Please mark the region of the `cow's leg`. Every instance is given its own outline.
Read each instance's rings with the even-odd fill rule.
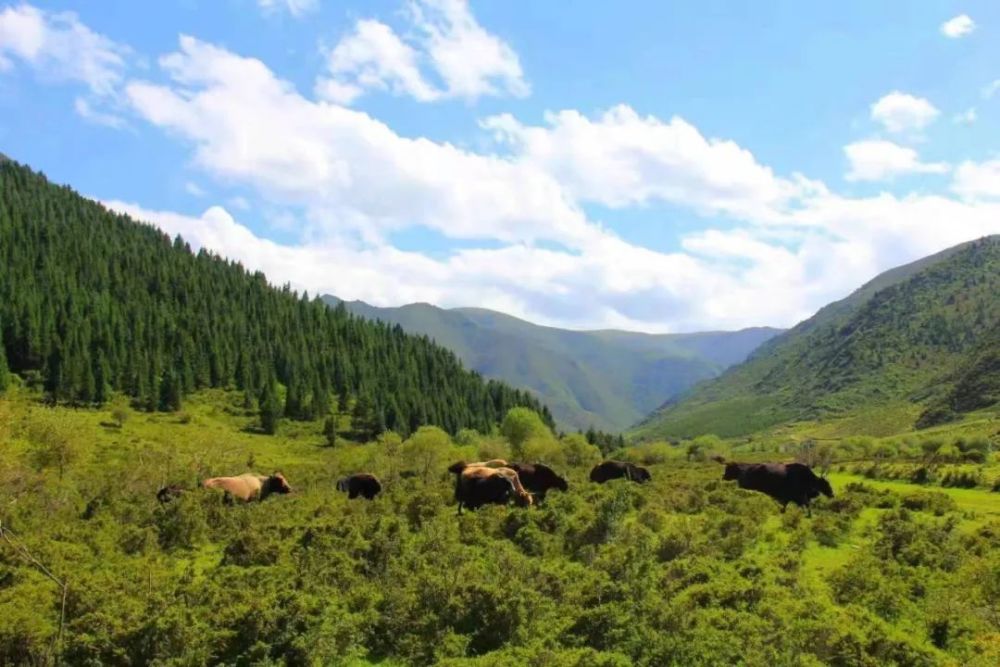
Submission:
[[[357,490],[353,489],[349,491],[349,499],[353,499],[357,498],[358,494]]]

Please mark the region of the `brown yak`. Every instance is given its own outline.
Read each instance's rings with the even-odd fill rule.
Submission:
[[[519,506],[529,506],[533,504],[532,496],[523,487],[516,471],[506,467],[493,468],[482,466],[471,466],[459,461],[448,468],[456,475],[455,497],[458,502],[458,513],[462,512],[463,506],[474,510],[484,504],[506,504],[512,497]]]
[[[463,469],[468,468],[480,467],[493,468],[508,467],[508,461],[499,458],[477,462],[471,462],[460,461],[448,467],[449,472],[456,473],[460,473]]]
[[[272,493],[288,494],[292,491],[287,481],[279,471],[268,477],[251,473],[230,477],[220,477],[205,479],[202,485],[205,489],[224,489],[226,497],[238,499],[244,502],[250,502],[254,500],[262,500]]]

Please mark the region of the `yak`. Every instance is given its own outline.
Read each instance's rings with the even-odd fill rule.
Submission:
[[[371,500],[382,491],[382,486],[378,478],[374,475],[370,473],[359,473],[342,478],[336,484],[337,491],[348,492],[348,499],[354,499],[361,495],[366,499]]]
[[[473,462],[459,461],[449,466],[448,471],[457,474],[467,468],[481,467],[494,468],[508,467],[508,461],[501,459],[492,459],[487,461]]]
[[[538,497],[539,501],[544,501],[546,495],[549,490],[554,488],[566,492],[568,488],[568,482],[551,468],[544,464],[538,463],[512,463],[507,466],[515,471],[524,487]]]
[[[591,471],[590,476],[591,481],[599,483],[604,483],[610,480],[622,478],[641,484],[651,480],[651,475],[646,468],[627,462],[611,460],[607,460],[595,466]]]
[[[492,468],[481,466],[470,466],[460,462],[449,467],[449,471],[456,474],[455,498],[458,505],[458,513],[461,514],[464,507],[475,509],[485,504],[506,504],[512,499],[520,506],[529,506],[533,504],[532,495],[525,490],[516,472],[508,467]]]
[[[761,492],[773,498],[782,505],[782,512],[786,511],[789,501],[807,509],[807,515],[811,516],[810,501],[821,494],[833,498],[833,489],[827,480],[816,475],[809,466],[799,463],[733,463],[717,459],[726,466],[722,479],[730,481],[736,480],[739,487],[744,489]]]
[[[250,502],[254,500],[262,500],[273,493],[288,494],[292,490],[286,479],[279,471],[270,476],[264,476],[251,473],[246,473],[238,476],[209,478],[203,481],[202,486],[207,489],[224,489],[226,499],[237,499],[244,502]]]

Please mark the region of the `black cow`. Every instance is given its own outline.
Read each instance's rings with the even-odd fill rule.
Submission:
[[[525,507],[533,504],[532,496],[523,487],[516,472],[510,468],[460,467],[456,464],[453,471],[456,475],[455,498],[458,504],[458,513],[461,514],[463,508],[476,509],[485,504],[497,504],[506,505],[513,499],[516,504]]]
[[[651,476],[649,472],[646,468],[627,462],[608,460],[595,466],[590,473],[591,482],[604,483],[610,480],[622,478],[639,483],[644,483],[651,480]]]
[[[551,489],[558,489],[564,492],[568,490],[568,482],[547,465],[539,463],[532,464],[528,463],[512,463],[507,466],[515,471],[526,489],[537,496],[539,501],[543,501],[547,492]]]
[[[807,514],[811,516],[811,500],[822,494],[832,498],[834,494],[828,480],[818,476],[806,465],[799,463],[726,463],[723,480],[736,480],[740,488],[766,493],[782,505],[782,513],[786,510],[788,502],[792,502],[807,509]]]
[[[156,495],[157,499],[161,504],[165,504],[181,496],[185,492],[185,488],[178,484],[171,484],[160,489]]]
[[[361,496],[369,500],[371,500],[382,491],[382,485],[375,475],[368,473],[360,473],[341,478],[336,485],[337,491],[347,492],[350,499],[354,499]]]

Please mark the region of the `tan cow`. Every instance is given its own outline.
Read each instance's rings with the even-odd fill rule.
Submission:
[[[486,503],[506,504],[512,496],[519,506],[530,506],[534,503],[532,496],[523,486],[516,471],[506,467],[493,468],[482,466],[467,465],[459,461],[448,469],[456,475],[455,497],[458,504],[458,513],[462,512],[463,507],[475,509]]]
[[[492,459],[485,461],[468,463],[464,461],[459,461],[449,466],[448,471],[457,474],[461,473],[462,470],[469,468],[483,467],[488,468],[493,468],[508,467],[508,461],[501,459]]]
[[[223,489],[229,497],[248,502],[255,500],[262,500],[272,493],[286,494],[291,492],[291,488],[282,474],[277,472],[269,477],[250,473],[232,477],[217,477],[204,480],[202,487],[208,489]]]

